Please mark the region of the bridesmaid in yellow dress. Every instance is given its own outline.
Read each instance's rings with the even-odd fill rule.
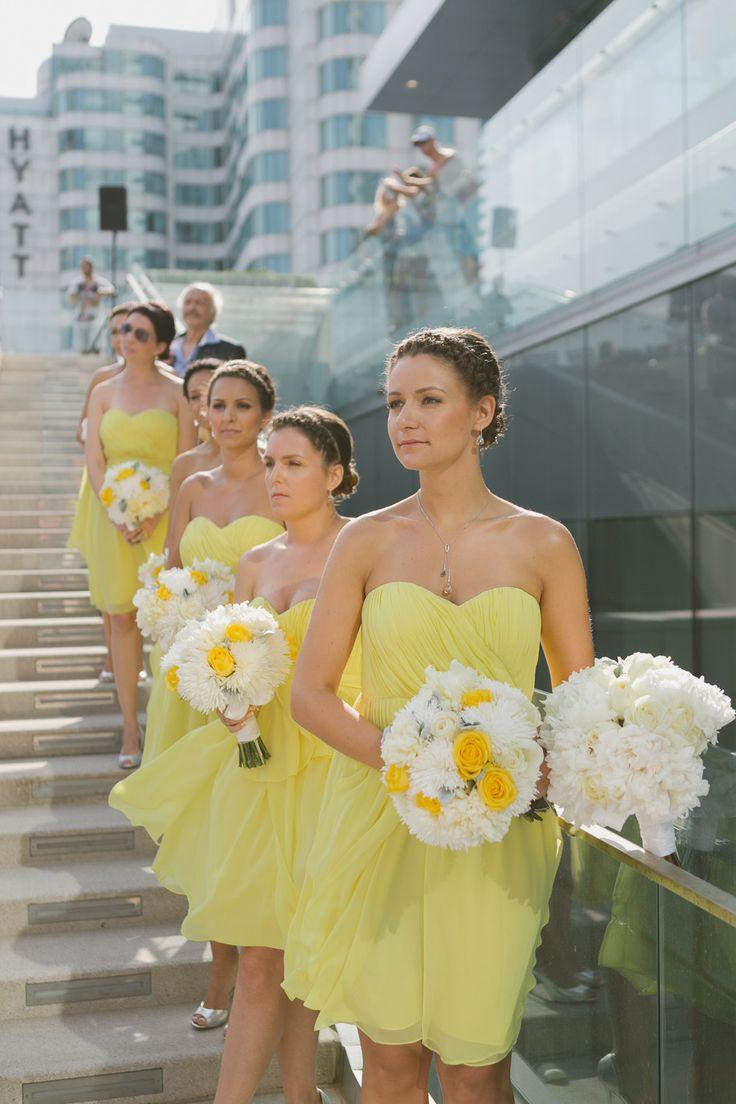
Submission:
[[[352,522],[337,538],[294,678],[292,705],[295,719],[340,752],[333,760],[306,881],[286,949],[286,992],[319,1012],[318,1026],[344,1021],[359,1025],[364,1055],[363,1104],[425,1104],[430,1051],[435,1053],[445,1104],[513,1104],[509,1058],[519,1027],[561,848],[555,816],[547,811],[538,822],[517,818],[504,840],[459,853],[427,846],[410,835],[398,817],[379,773],[381,731],[423,683],[426,665],[446,669],[454,659],[532,694],[540,638],[554,685],[593,661],[585,578],[575,543],[563,525],[495,496],[484,483],[479,452],[498,438],[504,423],[504,385],[498,362],[486,341],[471,330],[433,329],[409,337],[395,348],[388,365],[388,431],[394,451],[404,467],[420,474],[420,491],[403,501]],[[362,696],[355,709],[335,694],[343,668],[361,626],[363,646]]]
[[[91,601],[100,611],[110,614],[113,667],[123,723],[120,767],[130,769],[140,762],[140,733],[136,705],[141,646],[132,599],[139,585],[137,571],[151,552],[162,552],[167,528],[167,512],[147,520],[134,532],[112,523],[98,498],[107,467],[138,458],[169,474],[175,454],[194,445],[194,426],[179,382],[155,362],[166,354],[175,332],[174,315],[162,304],[151,301],[133,307],[122,326],[122,353],[126,364],[122,372],[93,390],[89,406],[86,458],[88,479],[95,497],[91,501],[87,530],[89,580]]]
[[[282,533],[282,526],[273,520],[265,480],[265,468],[258,450],[258,437],[270,419],[277,396],[273,382],[265,368],[247,361],[233,361],[220,367],[211,380],[208,395],[208,419],[223,462],[217,468],[191,475],[182,485],[172,509],[169,532],[169,566],[190,566],[196,558],[212,558],[235,568],[245,551]],[[154,675],[149,701],[142,763],[144,767],[191,730],[205,724],[206,718],[169,690],[160,669]],[[237,966],[237,953],[233,946],[212,942],[212,966],[204,998],[192,1016],[192,1025],[201,1031],[221,1026],[228,1020],[227,1001]]]
[[[191,733],[112,791],[111,803],[162,843],[153,869],[164,885],[187,896],[189,908],[182,932],[194,940],[217,939],[240,947],[238,974],[215,1104],[249,1104],[275,1050],[279,1051],[286,1101],[304,1103],[326,1099],[314,1088],[315,1015],[296,1002],[288,1002],[282,990],[284,940],[295,909],[319,812],[332,750],[292,721],[289,707],[290,679],[258,714],[259,727],[271,757],[262,768],[240,768],[234,733],[245,723],[216,720]],[[338,416],[317,408],[298,408],[274,416],[265,449],[266,479],[274,515],[287,525],[287,533],[247,553],[239,564],[235,600],[253,600],[272,611],[298,651],[305,634],[322,572],[336,537],[346,523],[335,511],[335,502],[350,495],[357,484],[350,432]],[[358,695],[359,657],[356,649],[346,662],[339,691],[349,702]]]
[[[112,349],[116,356],[114,363],[96,369],[89,381],[77,429],[76,438],[79,445],[84,449],[86,436],[88,408],[91,395],[95,387],[119,374],[125,366],[121,353],[122,336],[119,330],[133,303],[124,303],[115,307],[108,315],[108,332]],[[68,548],[78,550],[86,562],[88,558],[88,549],[87,528],[91,506],[94,495],[90,487],[85,466],[83,470],[71,529],[67,544]],[[113,682],[109,615],[103,612],[103,620],[105,643],[107,651],[99,677],[100,682]]]

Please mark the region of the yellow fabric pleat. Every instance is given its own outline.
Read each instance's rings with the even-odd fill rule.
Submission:
[[[250,549],[275,537],[283,531],[282,527],[270,519],[256,515],[249,515],[237,519],[225,527],[220,527],[208,518],[202,516],[192,519],[185,528],[180,543],[180,556],[184,566],[191,566],[195,559],[214,559],[235,569],[242,555]],[[189,705],[167,687],[164,676],[160,669],[160,650],[157,645],[157,670],[152,669],[153,679],[147,709],[146,729],[142,763],[146,765],[191,730],[204,724],[207,718]]]
[[[69,546],[79,549],[88,564],[90,601],[100,610],[111,614],[129,612],[134,609],[132,599],[139,585],[138,570],[152,552],[163,552],[169,514],[163,514],[150,540],[134,545],[129,544],[109,519],[102,505],[85,478],[82,482]],[[107,466],[111,467],[128,460],[139,460],[152,465],[169,474],[176,454],[178,435],[178,421],[170,412],[154,408],[148,409],[131,416],[117,407],[104,412],[100,425],[100,437]]]
[[[516,1041],[526,996],[534,983],[533,966],[559,858],[560,842],[556,818],[548,812],[539,823],[516,819],[504,840],[458,853],[425,845],[410,835],[397,816],[378,771],[337,754],[332,761],[308,870],[286,946],[286,992],[319,1011],[318,1024],[355,1023],[375,1042],[392,1045],[421,1041],[449,1064],[486,1065],[503,1059]],[[487,591],[457,607],[418,586],[398,582],[377,588],[365,600],[362,622],[363,655],[361,713],[382,730],[422,684],[428,664],[445,670],[454,659],[532,694],[540,638],[540,610],[532,596],[513,587]]]
[[[261,768],[247,769],[239,766],[236,738],[216,719],[190,732],[152,762],[115,786],[109,800],[135,824],[143,825],[160,846],[153,870],[163,885],[188,897],[188,914],[181,931],[190,939],[224,942],[233,945],[283,948],[287,931],[296,908],[317,823],[332,750],[293,721],[290,712],[291,677],[257,715],[262,737],[272,757]],[[314,601],[300,602],[276,618],[298,649],[305,636]],[[340,693],[346,700],[354,701],[359,691],[360,651],[357,644],[343,677]]]

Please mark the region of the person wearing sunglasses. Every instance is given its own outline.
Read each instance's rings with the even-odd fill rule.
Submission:
[[[131,306],[119,330],[124,369],[94,389],[89,404],[86,456],[87,476],[93,492],[86,521],[86,549],[91,603],[110,617],[113,670],[123,723],[120,767],[127,770],[140,764],[141,735],[137,714],[137,686],[142,650],[132,598],[139,586],[138,571],[151,552],[162,553],[167,529],[167,512],[146,520],[134,531],[113,524],[99,498],[107,467],[139,459],[169,475],[175,455],[195,445],[195,430],[181,384],[158,362],[166,357],[176,329],[173,314],[163,303],[149,301]]]

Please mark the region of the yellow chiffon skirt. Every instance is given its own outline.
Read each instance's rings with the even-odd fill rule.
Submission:
[[[285,991],[319,1012],[317,1026],[340,1022],[356,1023],[377,1043],[397,1045],[421,1041],[450,1064],[485,1065],[500,1061],[515,1044],[527,995],[534,984],[533,967],[541,931],[549,917],[548,902],[561,850],[556,816],[547,812],[538,823],[516,818],[503,842],[456,853],[423,844],[410,835],[399,819],[376,770],[340,755],[334,755],[308,871],[287,942]]]
[[[189,910],[181,930],[188,939],[216,941],[237,946],[260,946],[282,949],[297,905],[316,826],[330,760],[326,755],[315,756],[297,773],[269,781],[268,767],[248,769],[239,766],[236,739],[217,719],[187,734],[143,769],[114,786],[109,803],[123,812],[133,824],[140,824],[161,844],[153,868],[163,886],[188,898]]]
[[[142,765],[147,765],[155,758],[170,747],[188,732],[203,725],[208,718],[194,709],[186,702],[168,688],[164,675],[160,668],[162,655],[158,644],[152,649],[150,662],[153,678],[146,711],[146,725],[142,761]]]

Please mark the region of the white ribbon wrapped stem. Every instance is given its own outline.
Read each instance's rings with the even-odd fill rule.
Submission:
[[[641,815],[637,814],[642,840],[642,845],[645,850],[658,857],[664,857],[676,852],[676,841],[673,821],[653,822]]]
[[[259,738],[260,734],[260,730],[255,716],[250,716],[239,730],[235,733],[238,743],[245,743],[253,742]],[[231,702],[223,712],[226,717],[231,720],[239,720],[245,717],[251,707],[250,703],[236,702]]]

